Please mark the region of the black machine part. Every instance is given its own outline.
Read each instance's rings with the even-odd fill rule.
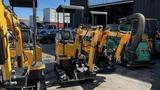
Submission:
[[[62,40],[69,40],[71,36],[70,37],[70,32],[68,31],[63,31],[61,32]]]
[[[130,49],[132,51],[137,50],[135,49],[139,46],[138,45],[142,38],[143,33],[144,35],[145,25],[145,18],[143,14],[139,13],[136,13],[126,18],[128,20],[126,21],[131,21],[131,22],[135,20],[138,20],[138,24],[137,31],[135,35],[136,38],[134,39]]]
[[[34,42],[33,41],[33,34],[32,36],[33,32],[32,34],[31,30],[24,29],[20,30],[22,31],[22,38],[23,42],[30,43]]]
[[[5,55],[4,52],[5,54],[4,49],[3,41],[3,37],[0,31],[0,65],[3,65],[5,62]]]
[[[18,67],[22,67],[21,62],[22,64],[21,60],[22,62],[21,57],[22,56],[17,56]]]
[[[33,7],[33,0],[9,0],[11,6],[14,7]],[[34,0],[36,4],[35,5],[37,8],[37,0]]]
[[[92,25],[94,26],[96,22],[94,16],[97,15],[104,15],[105,17],[105,21],[107,25],[108,17],[107,19],[108,12],[95,11],[90,11],[90,12],[92,16]]]
[[[95,76],[95,73],[88,72],[88,68],[83,60],[72,60],[74,61],[67,59],[69,60],[61,60],[59,64],[57,63],[56,63],[54,68],[57,75],[59,77],[60,83],[71,82],[75,82],[79,81],[88,80],[92,79],[93,80]]]

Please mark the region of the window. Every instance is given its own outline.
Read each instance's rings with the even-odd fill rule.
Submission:
[[[50,26],[49,24],[48,29],[54,29],[54,28],[51,24]]]

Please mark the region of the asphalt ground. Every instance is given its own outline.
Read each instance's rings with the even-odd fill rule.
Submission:
[[[46,76],[46,80],[47,90],[160,90],[160,62],[159,58],[154,59],[155,64],[150,67],[146,68],[147,67],[141,68],[127,68],[123,66],[116,65],[116,71],[112,73],[108,73],[98,74],[97,75],[96,79],[92,82],[85,82],[75,83],[71,83],[67,86],[63,87],[57,84],[57,78],[54,72],[54,67],[55,59],[54,54],[55,56],[55,49],[54,44],[44,44],[43,47],[43,62],[45,63],[46,67],[45,72]]]

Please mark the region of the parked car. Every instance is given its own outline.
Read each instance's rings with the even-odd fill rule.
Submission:
[[[53,25],[44,25],[39,23],[37,26],[38,31],[37,34],[37,40],[41,43],[54,43],[55,42],[55,38],[57,31]]]
[[[38,25],[37,23],[37,27],[38,31],[37,32],[38,34],[43,31],[47,32],[48,34],[52,34],[57,32],[56,28],[54,27],[56,26],[50,25],[44,25],[39,23]]]
[[[55,41],[55,39],[56,33],[49,33],[46,31],[43,31],[39,32],[37,39],[40,43],[54,43]]]

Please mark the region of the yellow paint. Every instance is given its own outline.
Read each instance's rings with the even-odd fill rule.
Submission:
[[[34,51],[29,49],[23,49],[21,30],[19,26],[19,20],[17,16],[15,16],[8,10],[6,8],[3,4],[3,0],[0,0],[0,18],[1,16],[0,21],[0,31],[3,37],[2,41],[3,41],[4,50],[3,50],[4,52],[6,61],[4,65],[2,65],[2,76],[4,81],[9,81],[10,79],[12,67],[11,60],[11,58],[13,58],[17,56],[21,56],[21,61],[22,59],[21,64],[22,68],[26,68],[28,71],[28,75],[30,71],[31,70],[35,70],[44,69],[44,65],[42,63],[42,48],[40,47],[35,48],[37,49],[37,54],[36,54],[38,58],[37,57],[37,62],[40,62],[41,64],[38,63],[38,65],[32,66],[34,59]],[[8,38],[7,39],[8,30],[12,31],[17,37],[17,42],[16,47],[18,48],[10,48],[10,46]],[[15,67],[16,68],[18,68],[20,67],[16,67],[16,64]],[[24,56],[25,53],[26,56]],[[15,63],[13,63],[14,66]],[[24,54],[23,53],[24,51]]]
[[[63,50],[63,44],[59,42],[60,43],[56,43],[56,49],[55,47],[56,51],[56,56],[60,58],[60,57],[58,56],[63,55],[63,51],[64,51],[64,55],[67,57],[71,57],[73,53],[73,44],[68,44],[70,43],[66,44],[65,44],[64,48],[65,46],[65,50]]]
[[[94,33],[94,37],[93,35],[91,42],[91,46],[89,55],[89,59],[88,63],[89,71],[92,72],[93,71],[94,61],[95,54],[96,48],[96,46],[98,43],[102,38],[102,30],[100,29],[99,28],[98,26]]]
[[[115,56],[118,63],[123,49],[126,43],[128,43],[130,41],[131,33],[129,32],[124,33],[118,32],[109,31],[111,30],[109,29],[105,31],[102,31],[103,28],[101,28],[97,27],[95,31],[92,31],[88,33],[92,36],[92,37],[90,41],[85,41],[84,39],[82,47],[83,51],[85,51],[89,53],[89,58],[88,63],[89,71],[92,72],[93,70],[94,64],[94,60],[96,48],[97,45],[98,47],[98,52],[102,52],[102,50],[105,45],[108,38],[108,37],[112,36],[110,37],[117,37],[121,38],[120,42],[119,43],[121,44],[119,44],[115,54]],[[56,43],[56,55],[59,60],[63,60],[76,58],[77,51],[80,52],[80,50],[81,44],[80,39],[84,37],[82,36],[85,36],[87,31],[86,30],[82,30],[82,27],[81,27],[77,29],[75,40],[73,44],[67,43],[65,45],[65,50],[63,50],[63,49],[63,44],[59,42]],[[64,51],[64,53],[65,57],[58,57],[63,54],[63,51]],[[85,47],[86,46],[88,47]]]
[[[120,61],[121,56],[122,52],[122,51],[125,47],[126,44],[129,43],[131,37],[131,33],[129,32],[127,32],[127,33],[121,36],[121,39],[118,46],[115,54],[116,62],[119,63]]]
[[[7,27],[8,25],[7,20],[5,16],[5,7],[2,2],[2,0],[0,0],[0,31],[2,34],[2,36],[4,36],[3,40],[4,48],[4,52],[6,60],[6,64],[5,62],[4,67],[2,70],[2,75],[6,75],[1,77],[3,77],[3,80],[10,80],[11,66],[11,60],[10,55],[9,42],[8,44],[9,40],[8,42],[6,35],[7,37],[8,28]]]

